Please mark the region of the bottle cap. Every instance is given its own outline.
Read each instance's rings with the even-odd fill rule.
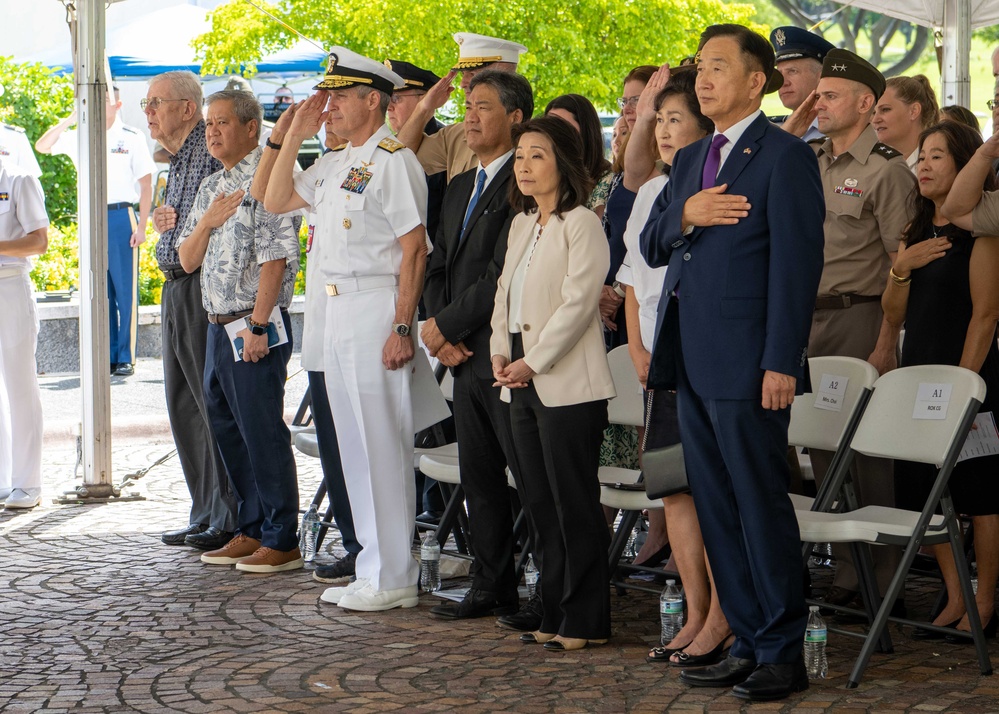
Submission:
[[[809,607],[810,612],[818,612],[820,608],[816,605],[813,605]]]
[[[675,586],[676,581],[673,579],[668,579],[666,582],[667,587],[674,586]]]

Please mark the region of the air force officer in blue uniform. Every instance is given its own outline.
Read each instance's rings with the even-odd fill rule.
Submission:
[[[715,134],[677,152],[666,191],[658,198],[640,242],[650,267],[668,265],[647,386],[676,389],[687,472],[722,608],[737,638],[726,660],[708,668],[684,671],[682,679],[693,686],[733,686],[735,695],[752,700],[779,699],[809,686],[800,653],[806,618],[797,523],[787,492],[790,471],[786,459],[790,402],[806,385],[806,347],[823,261],[823,194],[815,154],[804,142],[771,125],[760,111],[762,94],[779,88],[783,79],[774,68],[774,52],[766,39],[739,25],[714,25],[701,34],[696,91],[702,112],[716,123]]]

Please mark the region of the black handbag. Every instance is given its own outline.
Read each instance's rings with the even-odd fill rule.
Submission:
[[[679,442],[679,427],[676,412],[675,394],[661,390],[648,392],[646,410],[646,427],[643,441],[642,472],[647,496],[651,499],[661,498],[690,491],[685,468],[682,446]]]

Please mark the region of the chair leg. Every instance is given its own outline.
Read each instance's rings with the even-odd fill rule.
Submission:
[[[870,627],[882,603],[877,584],[877,580],[870,548],[866,543],[851,543],[851,545],[858,574],[861,596]],[[886,654],[893,653],[893,645],[888,627],[886,626],[878,637],[879,651]]]
[[[847,688],[852,689],[857,687],[876,646],[879,642],[882,631],[886,629],[892,605],[904,587],[905,578],[920,546],[923,534],[919,533],[909,541],[875,618],[865,639],[847,683]]]
[[[948,496],[942,505],[947,523],[951,546],[956,566],[968,617],[972,636],[976,647],[981,675],[992,675],[992,668],[985,638],[970,578],[970,571],[963,546],[963,540],[957,520],[953,513],[953,507]],[[947,519],[948,510],[952,515]]]
[[[332,521],[332,503],[330,503],[325,514],[323,521],[320,522],[320,527],[317,538],[316,550],[318,553],[326,534]],[[325,480],[321,480],[318,488],[310,504],[315,505],[318,509],[321,505],[327,494],[327,489]]]

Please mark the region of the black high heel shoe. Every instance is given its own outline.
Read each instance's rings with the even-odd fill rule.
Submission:
[[[939,640],[944,638],[953,637],[953,635],[947,635],[938,632],[917,627],[910,635],[911,639],[919,641]],[[955,628],[960,621],[960,619],[940,626],[948,628]]]
[[[994,610],[992,615],[983,628],[983,632],[986,639],[990,639],[995,638],[999,629],[999,618]],[[974,639],[971,637],[964,637],[952,634],[942,636],[944,640],[952,644],[974,644]],[[966,634],[970,635],[970,632]]]
[[[707,653],[700,655],[690,655],[685,651],[680,651],[676,652],[676,660],[670,659],[668,664],[672,667],[684,668],[687,667],[697,667],[713,665],[721,661],[730,647],[727,643],[732,635],[725,637],[714,649]]]
[[[689,643],[678,648],[672,648],[664,646],[657,646],[652,648],[649,654],[646,658],[646,661],[652,663],[668,663],[671,656],[675,653],[683,651],[691,643]]]

